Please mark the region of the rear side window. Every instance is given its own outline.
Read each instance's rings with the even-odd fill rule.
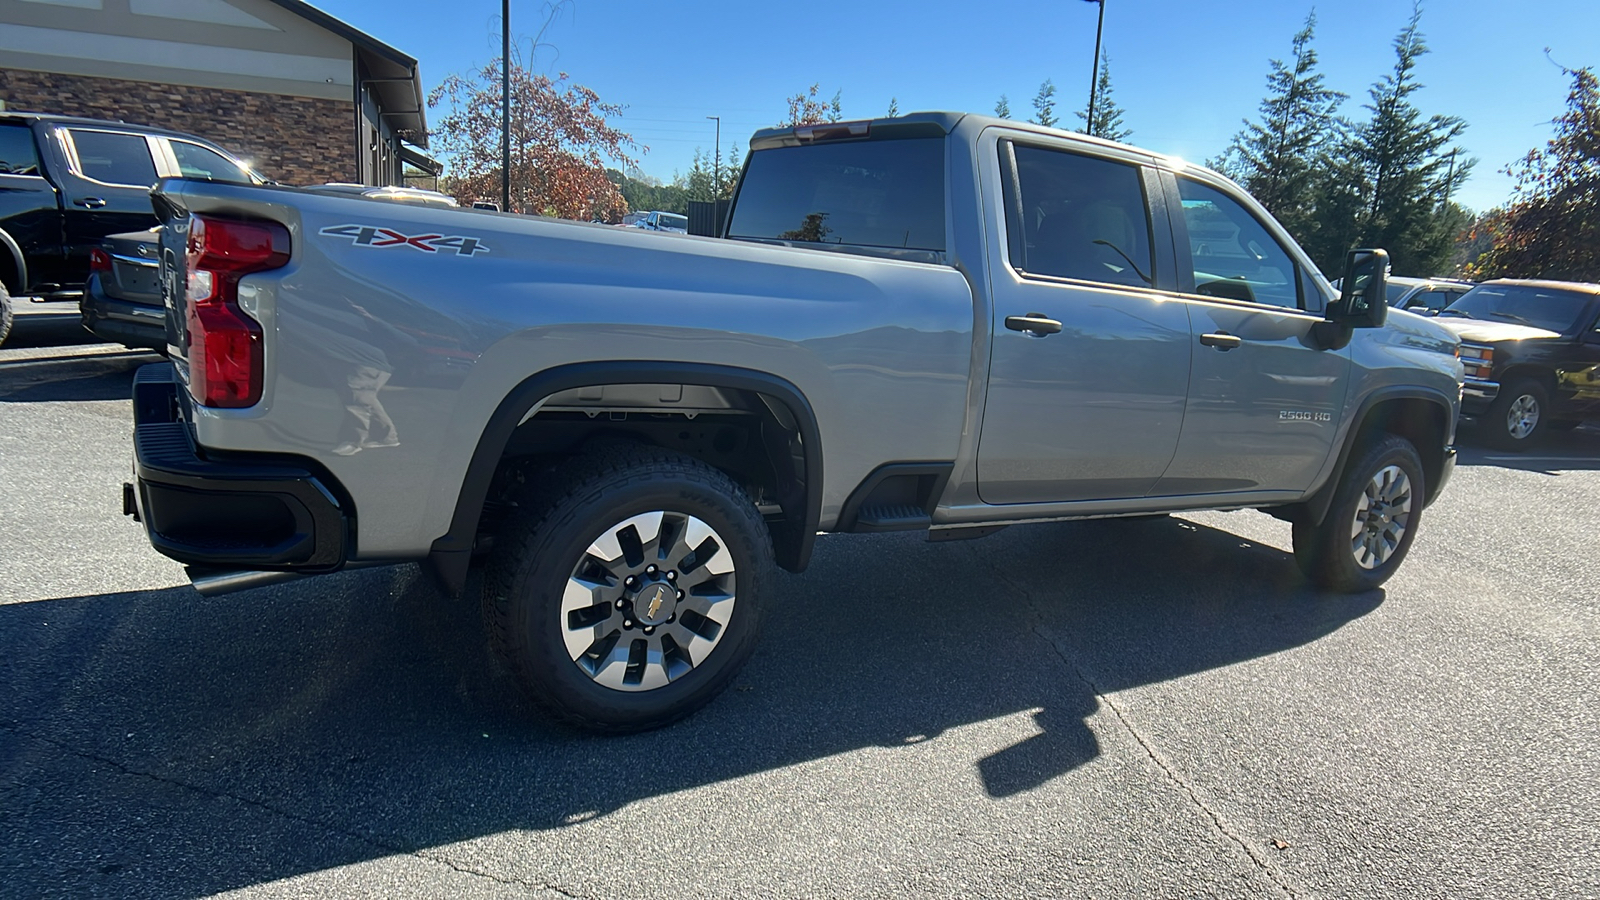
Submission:
[[[751,154],[729,226],[729,237],[942,252],[945,248],[945,202],[944,141],[941,137],[829,143],[761,150]]]
[[[1152,284],[1152,260],[1149,217],[1138,168],[1132,165],[1061,151],[1016,145],[1014,149],[1021,199],[1020,216],[1009,216],[1013,230],[1019,222],[1026,251],[1021,255],[1020,268],[1030,274],[1048,275],[1125,286],[1146,287]],[[1008,206],[1015,203],[1015,197],[1007,191]]]
[[[173,140],[170,144],[182,175],[186,177],[247,184],[252,182],[249,176],[240,166],[217,153],[202,146],[185,141]]]
[[[39,162],[31,127],[24,125],[9,125],[0,125],[0,174],[21,175],[40,175]]]
[[[79,172],[84,176],[106,184],[148,187],[155,184],[158,178],[147,140],[142,135],[73,129],[69,131],[79,163]]]

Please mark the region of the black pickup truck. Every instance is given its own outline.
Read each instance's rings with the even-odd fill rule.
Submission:
[[[1478,285],[1440,312],[1436,321],[1459,336],[1465,373],[1461,413],[1477,419],[1481,436],[1490,444],[1504,450],[1521,451],[1535,445],[1547,431],[1572,428],[1586,421],[1600,421],[1600,284],[1502,279]]]
[[[190,135],[145,126],[25,112],[0,112],[0,344],[10,332],[16,303],[26,298],[42,301],[78,300],[89,273],[91,252],[109,235],[157,226],[148,190],[163,176],[249,183],[264,181],[245,165],[214,144]]]

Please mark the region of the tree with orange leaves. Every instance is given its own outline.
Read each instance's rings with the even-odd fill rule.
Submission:
[[[564,71],[555,79],[533,74],[513,59],[511,63],[511,149],[510,178],[512,211],[582,220],[614,221],[627,212],[627,203],[605,172],[607,158],[624,168],[637,165],[629,152],[637,147],[629,134],[607,123],[607,118],[621,115],[622,106],[603,102],[592,89],[572,83]],[[461,202],[499,198],[501,191],[501,68],[499,60],[464,75],[451,74],[428,95],[429,108],[441,107],[444,113],[430,134],[434,147],[451,161],[450,192]]]

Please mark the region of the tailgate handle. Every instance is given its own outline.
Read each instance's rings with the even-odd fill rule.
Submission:
[[[1241,345],[1242,339],[1238,336],[1232,335],[1226,332],[1201,334],[1200,341],[1203,345],[1215,347],[1221,351],[1225,352]]]
[[[1062,329],[1062,322],[1046,317],[1043,313],[1031,312],[1023,316],[1007,316],[1004,321],[1005,327],[1011,330],[1022,332],[1034,337],[1043,337],[1047,335],[1059,333]]]
[[[88,209],[98,209],[106,206],[107,202],[104,198],[98,197],[83,197],[73,201],[74,204]]]

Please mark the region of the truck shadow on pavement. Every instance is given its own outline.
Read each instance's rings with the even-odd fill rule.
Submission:
[[[767,608],[762,647],[729,691],[701,713],[662,731],[620,738],[595,738],[541,723],[488,657],[474,601],[442,599],[413,566],[352,572],[208,600],[184,588],[9,604],[0,613],[0,802],[10,821],[0,837],[0,867],[11,885],[35,885],[77,896],[198,896],[518,829],[558,829],[611,813],[631,803],[864,748],[904,748],[1002,717],[1031,716],[1038,733],[972,761],[984,791],[998,803],[1073,771],[1102,752],[1090,723],[1108,694],[1298,648],[1376,609],[1384,594],[1337,596],[1312,592],[1283,551],[1180,519],[1031,526],[965,544],[931,545],[909,535],[823,538],[810,571],[784,578]]]

